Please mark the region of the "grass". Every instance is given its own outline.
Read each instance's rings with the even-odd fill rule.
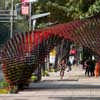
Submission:
[[[0,89],[0,94],[8,94],[8,91],[5,89]]]

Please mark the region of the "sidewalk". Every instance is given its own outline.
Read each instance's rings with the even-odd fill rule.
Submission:
[[[65,71],[65,75],[63,80],[60,80],[59,73],[59,72],[48,73],[50,74],[50,77],[43,77],[41,82],[37,83],[31,83],[30,85],[30,89],[27,89],[18,93],[19,94],[14,94],[0,95],[0,100],[92,100],[90,99],[95,100],[100,100],[100,78],[91,77],[93,78],[86,77],[84,76],[84,72],[81,68],[75,67],[72,68],[74,69],[70,72]]]
[[[85,76],[85,69],[84,71],[81,67],[73,66],[72,69],[73,70],[69,72],[68,73],[66,69],[65,74],[63,80],[64,81],[68,81],[66,82],[70,81],[74,81],[72,82],[77,81],[77,83],[91,84],[98,85],[100,84],[100,77],[89,77]],[[59,82],[60,78],[60,73],[58,72],[53,72],[48,74],[50,74],[50,77],[43,77],[42,80],[44,81],[48,80],[46,81],[53,81],[51,80],[56,81],[58,80]]]

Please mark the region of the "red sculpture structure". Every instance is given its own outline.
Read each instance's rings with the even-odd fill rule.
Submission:
[[[16,85],[25,84],[31,76],[31,75],[34,71],[39,65],[39,64],[43,63],[46,56],[52,48],[56,45],[64,38],[64,39],[72,41],[80,45],[88,48],[92,50],[96,55],[100,56],[100,16],[99,14],[97,15],[92,17],[84,20],[79,20],[63,24],[61,24],[50,27],[44,29],[38,30],[31,32],[22,33],[18,34],[15,34],[12,39],[8,40],[7,42],[2,49],[3,53],[2,54],[2,61],[3,65],[2,69],[4,73],[4,75],[7,81],[8,82],[12,85]]]

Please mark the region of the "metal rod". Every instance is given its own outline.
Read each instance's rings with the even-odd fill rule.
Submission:
[[[31,29],[31,23],[32,25],[31,20],[31,10],[32,6],[31,5],[31,1],[29,4],[30,11],[28,12],[30,12],[29,15],[29,32]]]
[[[12,0],[11,11],[11,27],[10,38],[12,38],[13,32],[13,0]]]
[[[0,21],[1,23],[5,22],[6,23],[12,23],[9,21]]]
[[[37,19],[33,20],[33,30],[35,30],[36,20]]]
[[[8,17],[6,16],[10,17],[12,15],[8,14],[0,14],[0,18],[1,16],[4,17]],[[15,14],[14,16],[16,16]]]
[[[10,20],[12,18],[8,17],[2,17],[0,16],[1,21],[2,19],[6,20],[6,19]],[[17,19],[17,17],[14,18]]]
[[[10,12],[12,10],[0,10],[0,12]]]

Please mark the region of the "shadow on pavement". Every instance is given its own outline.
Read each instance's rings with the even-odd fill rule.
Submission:
[[[41,82],[49,82],[54,81],[52,82],[61,81],[78,81],[80,79],[61,79],[63,80],[58,79],[54,80],[53,79],[51,80],[44,80]]]
[[[100,97],[48,97],[52,100],[52,99],[55,100],[100,100]]]
[[[89,85],[85,84],[81,84],[77,83],[79,84],[73,83],[66,83],[60,82],[62,83],[54,82],[56,83],[52,82],[42,82],[38,83],[32,83],[28,89],[24,89],[28,91],[28,90],[30,91],[33,90],[31,91],[37,90],[44,89],[42,90],[47,89],[100,89],[100,85],[93,85],[87,84]]]

